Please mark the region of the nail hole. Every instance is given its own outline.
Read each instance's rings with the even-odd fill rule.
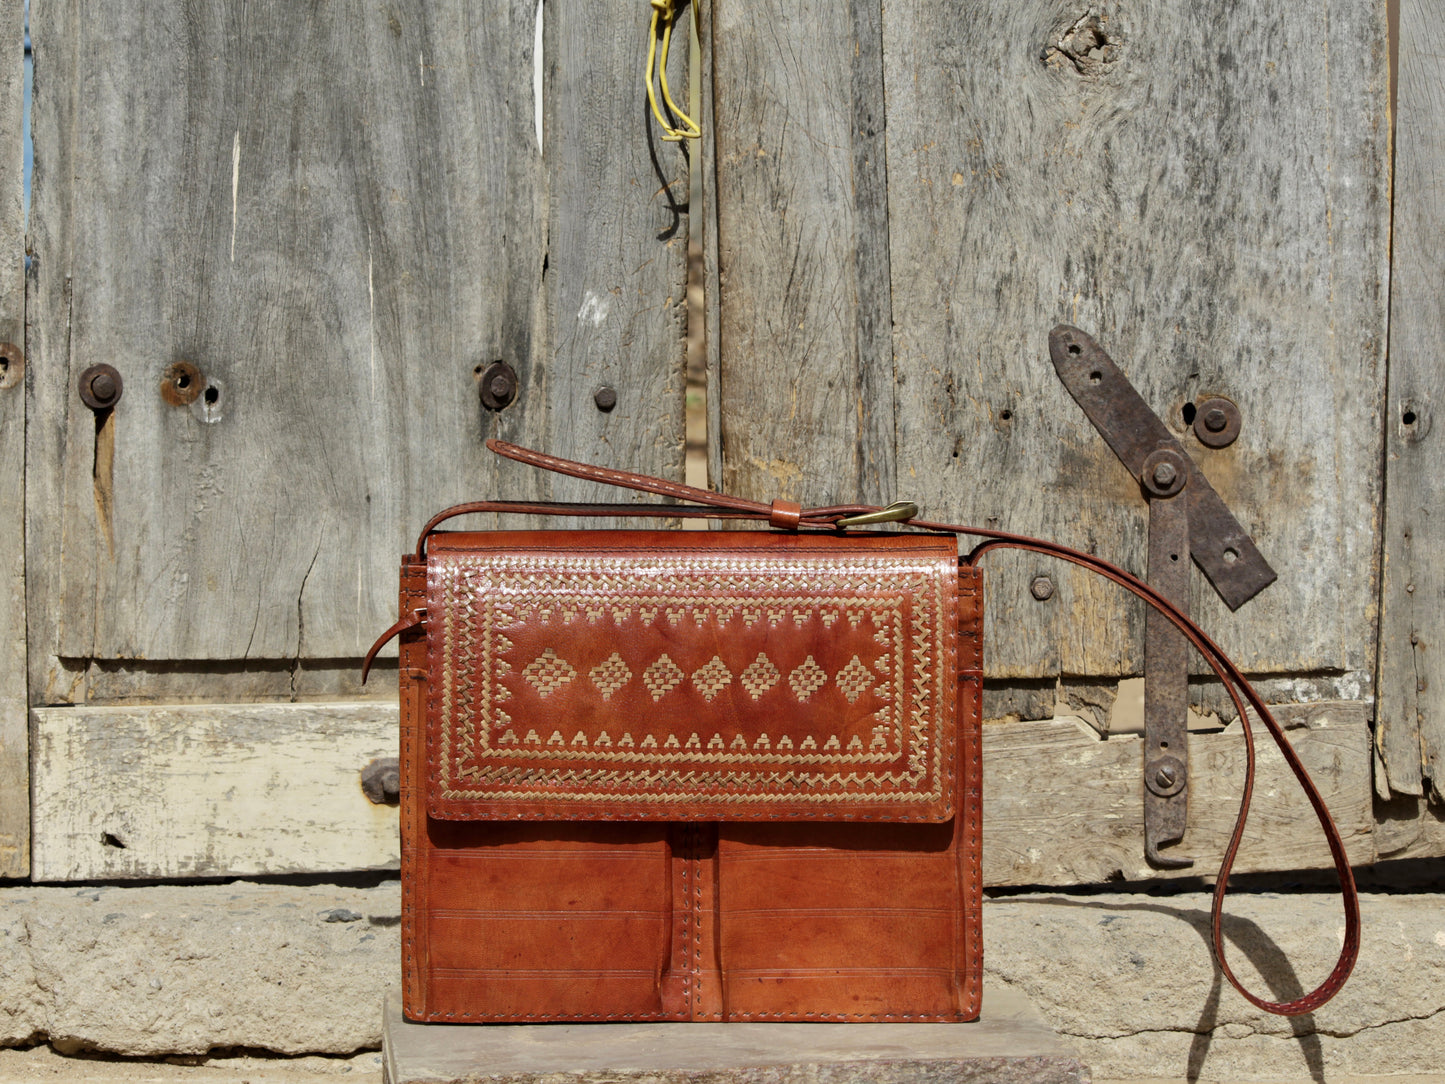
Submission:
[[[1411,411],[1405,411],[1402,416],[1402,420],[1405,425],[1414,425],[1417,419],[1415,412]]]
[[[188,374],[184,372],[177,375],[175,382],[176,387],[183,390],[189,387],[191,379]]]
[[[1005,409],[1000,412],[1000,420],[1005,421],[1011,420],[1013,415],[1011,410]]]
[[[1097,384],[1101,382],[1102,378],[1102,373],[1099,371],[1094,371],[1089,374],[1089,379],[1092,384]]]
[[[479,362],[474,368],[473,372],[475,376],[479,376],[483,371],[484,366]]]
[[[219,400],[219,390],[214,386],[210,386],[205,390],[203,398],[208,405],[213,405]]]
[[[1159,745],[1161,749],[1166,749],[1170,747],[1168,741],[1160,741]]]
[[[1239,559],[1239,552],[1232,548],[1226,548],[1223,553],[1223,559],[1226,564],[1233,564]]]
[[[1081,355],[1081,347],[1075,343],[1070,343],[1067,348],[1069,354],[1075,356]]]
[[[1193,402],[1187,402],[1183,405],[1182,412],[1182,419],[1185,426],[1192,426],[1195,420],[1197,413],[1197,408]]]
[[[1178,562],[1179,558],[1178,554],[1170,554],[1170,560],[1174,562]]]

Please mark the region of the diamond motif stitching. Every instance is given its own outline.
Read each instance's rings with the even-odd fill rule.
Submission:
[[[839,687],[850,704],[855,702],[873,683],[873,678],[865,664],[855,655],[844,669],[838,673],[836,680]]]
[[[709,662],[692,675],[692,680],[705,700],[709,702],[725,687],[732,682],[733,677],[730,671],[717,655]]]
[[[686,676],[680,668],[664,653],[644,672],[643,680],[654,700],[659,701],[665,693],[679,685]]]
[[[796,697],[801,701],[805,701],[827,682],[827,675],[810,654],[801,665],[790,674],[789,681]]]
[[[618,653],[614,652],[610,657],[599,664],[590,671],[589,676],[605,701],[629,682],[633,674]]]
[[[533,685],[541,696],[545,697],[568,683],[575,677],[576,671],[569,663],[558,657],[552,649],[548,648],[536,659],[524,669],[523,674],[527,681]]]
[[[743,673],[740,679],[743,686],[753,700],[757,700],[777,683],[781,675],[775,665],[761,652]]]

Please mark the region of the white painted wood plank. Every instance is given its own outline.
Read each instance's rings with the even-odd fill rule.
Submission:
[[[395,702],[34,709],[34,878],[43,881],[226,876],[398,868],[400,855],[396,807],[372,804],[360,790],[360,770],[374,758],[398,756],[397,708]]]
[[[35,876],[40,880],[221,876],[395,868],[399,856],[395,809],[371,805],[360,792],[358,771],[374,757],[396,755],[396,704],[314,704],[35,709]],[[984,866],[986,884],[1074,884],[1165,875],[1143,865],[1138,737],[1099,741],[1068,720],[985,727]],[[1333,703],[1281,708],[1293,742],[1314,774],[1358,862],[1372,861],[1367,726],[1358,704]],[[1322,837],[1276,751],[1261,744],[1255,807],[1238,871],[1309,868],[1327,864]],[[1210,875],[1230,826],[1242,781],[1243,745],[1238,733],[1192,735],[1194,790],[1187,844],[1199,867],[1171,875]]]

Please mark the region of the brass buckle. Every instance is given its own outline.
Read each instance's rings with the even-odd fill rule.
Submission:
[[[870,512],[843,517],[836,521],[835,526],[840,529],[848,527],[909,520],[917,516],[919,511],[916,503],[907,501],[896,501],[884,508]]]

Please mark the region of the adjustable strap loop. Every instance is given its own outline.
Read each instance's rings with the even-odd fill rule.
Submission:
[[[787,530],[796,530],[800,525],[802,518],[802,508],[797,502],[776,499],[771,503],[768,521],[771,527]]]

